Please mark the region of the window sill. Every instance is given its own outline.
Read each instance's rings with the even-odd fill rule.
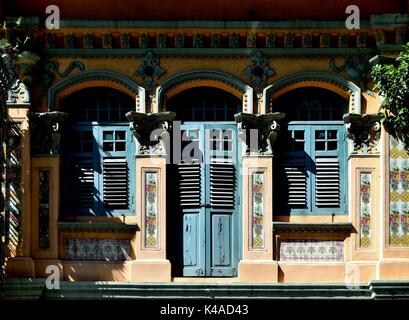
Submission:
[[[337,232],[352,233],[357,232],[352,224],[353,223],[300,223],[278,222],[273,222],[273,231],[297,232]]]
[[[59,231],[72,231],[105,232],[110,232],[133,233],[140,230],[137,224],[133,224],[102,222],[58,222],[58,227]]]

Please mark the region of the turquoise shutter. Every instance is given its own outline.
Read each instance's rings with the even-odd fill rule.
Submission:
[[[182,260],[183,270],[183,276],[205,276],[205,262],[206,256],[205,237],[205,226],[206,222],[205,217],[205,209],[202,205],[204,202],[204,191],[205,187],[204,174],[204,166],[201,154],[199,153],[189,162],[181,162],[177,164],[177,177],[179,193],[179,206],[182,229],[183,256]],[[195,145],[197,149],[203,150],[203,133],[200,129],[200,125],[195,124],[189,125],[184,124],[181,129],[184,138],[182,143]]]
[[[346,149],[344,127],[343,125],[322,125],[311,128],[312,141],[310,151],[315,165],[311,177],[313,190],[312,195],[312,212],[321,212],[329,214],[336,213],[345,213],[345,201],[344,201],[346,181],[346,159],[345,161]]]
[[[97,133],[99,144],[98,152],[96,156],[100,159],[98,166],[100,168],[99,173],[98,185],[99,195],[99,211],[102,214],[119,215],[124,214],[128,215],[132,213],[133,203],[134,163],[135,159],[133,151],[132,136],[130,131],[128,125],[121,125],[117,125],[103,126],[99,127]]]
[[[127,163],[126,158],[105,158],[103,162],[103,199],[105,207],[111,209],[127,209],[129,206],[129,192],[128,188],[129,182],[128,166]]]

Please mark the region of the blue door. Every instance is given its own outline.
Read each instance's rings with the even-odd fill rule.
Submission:
[[[238,201],[238,186],[237,127],[235,123],[199,123],[185,123],[181,126],[182,138],[182,158],[177,165],[178,176],[180,222],[182,229],[182,247],[183,253],[182,260],[183,276],[233,277],[237,275],[238,248],[237,229]]]

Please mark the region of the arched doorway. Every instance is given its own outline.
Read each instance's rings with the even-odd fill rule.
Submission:
[[[166,101],[166,110],[177,112],[177,116],[174,122],[174,134],[180,131],[181,149],[173,148],[172,160],[168,169],[167,190],[168,230],[167,228],[168,257],[171,262],[174,276],[201,277],[237,277],[237,266],[239,258],[238,242],[239,188],[238,168],[239,164],[237,137],[237,126],[234,120],[234,114],[241,111],[242,101],[230,93],[213,87],[198,87],[184,90]]]

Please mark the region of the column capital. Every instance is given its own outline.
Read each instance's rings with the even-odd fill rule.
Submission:
[[[140,145],[137,151],[137,154],[142,155],[166,155],[166,148],[164,138],[169,132],[172,125],[172,121],[176,116],[176,112],[171,112],[149,113],[150,114],[135,112],[128,112],[126,116],[129,122],[133,133]]]
[[[52,112],[36,113],[29,113],[29,117],[31,134],[31,148],[32,154],[51,155],[59,155],[61,150],[61,134],[68,115],[69,114],[57,111]]]
[[[275,112],[274,113],[262,114],[239,113],[235,115],[235,120],[239,125],[239,129],[246,130],[240,134],[245,134],[246,150],[246,154],[256,154],[265,155],[272,154],[273,145],[278,136],[278,132],[280,131],[280,121],[284,119],[285,113]],[[252,139],[251,130],[257,130],[257,143]]]
[[[378,147],[381,128],[380,119],[380,114],[364,114],[348,113],[344,114],[343,118],[347,131],[347,136],[350,140],[352,144],[350,148],[350,153],[379,153],[379,147]]]

